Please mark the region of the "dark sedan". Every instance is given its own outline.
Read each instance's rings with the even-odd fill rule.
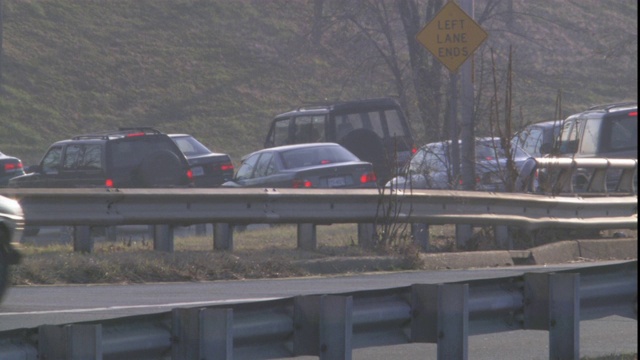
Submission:
[[[229,155],[222,153],[216,153],[212,151],[193,137],[193,136],[185,134],[169,134],[169,137],[174,141],[185,156],[191,168],[195,187],[216,187],[233,178],[234,171],[234,167]]]
[[[25,174],[21,160],[15,157],[6,155],[0,152],[0,186],[7,186],[9,179],[18,176]]]
[[[245,156],[233,180],[224,184],[225,187],[258,187],[281,188],[376,188],[376,177],[371,163],[362,161],[342,146],[334,143],[311,143],[305,144],[288,145],[260,150]]]

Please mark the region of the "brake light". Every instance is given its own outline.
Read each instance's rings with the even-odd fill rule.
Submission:
[[[226,163],[221,165],[221,170],[224,171],[233,171],[234,169],[234,168],[233,164],[229,163]]]
[[[186,174],[188,179],[191,180],[193,180],[193,173],[191,169],[189,169]]]
[[[321,160],[320,163],[321,164],[325,165],[323,164],[328,164],[331,162],[328,160]]]
[[[126,135],[126,137],[134,137],[143,136],[146,134],[143,132],[139,132],[135,133],[131,133]]]
[[[111,179],[106,179],[105,182],[105,186],[109,188],[113,188],[114,184],[113,180]]]
[[[312,182],[308,180],[298,179],[294,179],[292,183],[293,188],[310,188],[313,186]]]
[[[23,168],[23,167],[22,163],[6,163],[4,166],[4,170],[7,171],[12,171]]]
[[[633,116],[637,117],[637,111],[633,111],[635,112],[631,112],[627,115],[631,116]]]
[[[364,184],[364,183],[375,182],[377,181],[377,177],[376,177],[375,173],[371,172],[363,174],[362,174],[360,178],[360,182]]]
[[[414,144],[414,146],[412,146],[411,151],[412,154],[415,154],[417,152],[417,148]]]
[[[494,157],[490,156],[486,156],[485,159],[485,160],[490,161],[494,160]]]

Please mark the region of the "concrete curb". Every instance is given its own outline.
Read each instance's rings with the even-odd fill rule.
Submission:
[[[461,269],[505,266],[559,264],[575,261],[617,260],[624,260],[637,259],[638,240],[633,238],[619,239],[572,240],[553,243],[526,250],[510,251],[506,250],[446,253],[424,253],[419,256],[423,264],[422,269],[432,270],[443,269]],[[398,270],[411,268],[405,259],[388,256],[374,256],[370,257],[329,258],[295,262],[296,265],[313,274],[333,274],[342,273]]]

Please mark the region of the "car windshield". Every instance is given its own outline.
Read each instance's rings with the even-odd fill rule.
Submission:
[[[283,162],[285,169],[291,169],[303,167],[346,162],[359,161],[357,157],[347,150],[339,146],[314,146],[288,150],[281,152]]]

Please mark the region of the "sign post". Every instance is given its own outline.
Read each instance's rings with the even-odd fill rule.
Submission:
[[[475,190],[475,140],[473,118],[473,90],[471,65],[466,61],[486,39],[489,35],[464,10],[453,1],[449,0],[430,22],[416,35],[416,39],[440,61],[450,72],[451,91],[449,120],[450,126],[451,152],[450,152],[453,180],[461,179],[465,190]],[[457,89],[458,77],[458,68],[463,67],[461,83],[465,86],[462,91],[462,102],[463,114],[461,132],[458,128],[457,119],[458,93]],[[473,232],[471,226],[457,226],[456,232],[457,244],[463,245]],[[468,11],[473,15],[473,0],[460,0]],[[462,138],[462,151],[464,155],[462,159],[462,176],[460,176],[460,166],[459,131]]]

